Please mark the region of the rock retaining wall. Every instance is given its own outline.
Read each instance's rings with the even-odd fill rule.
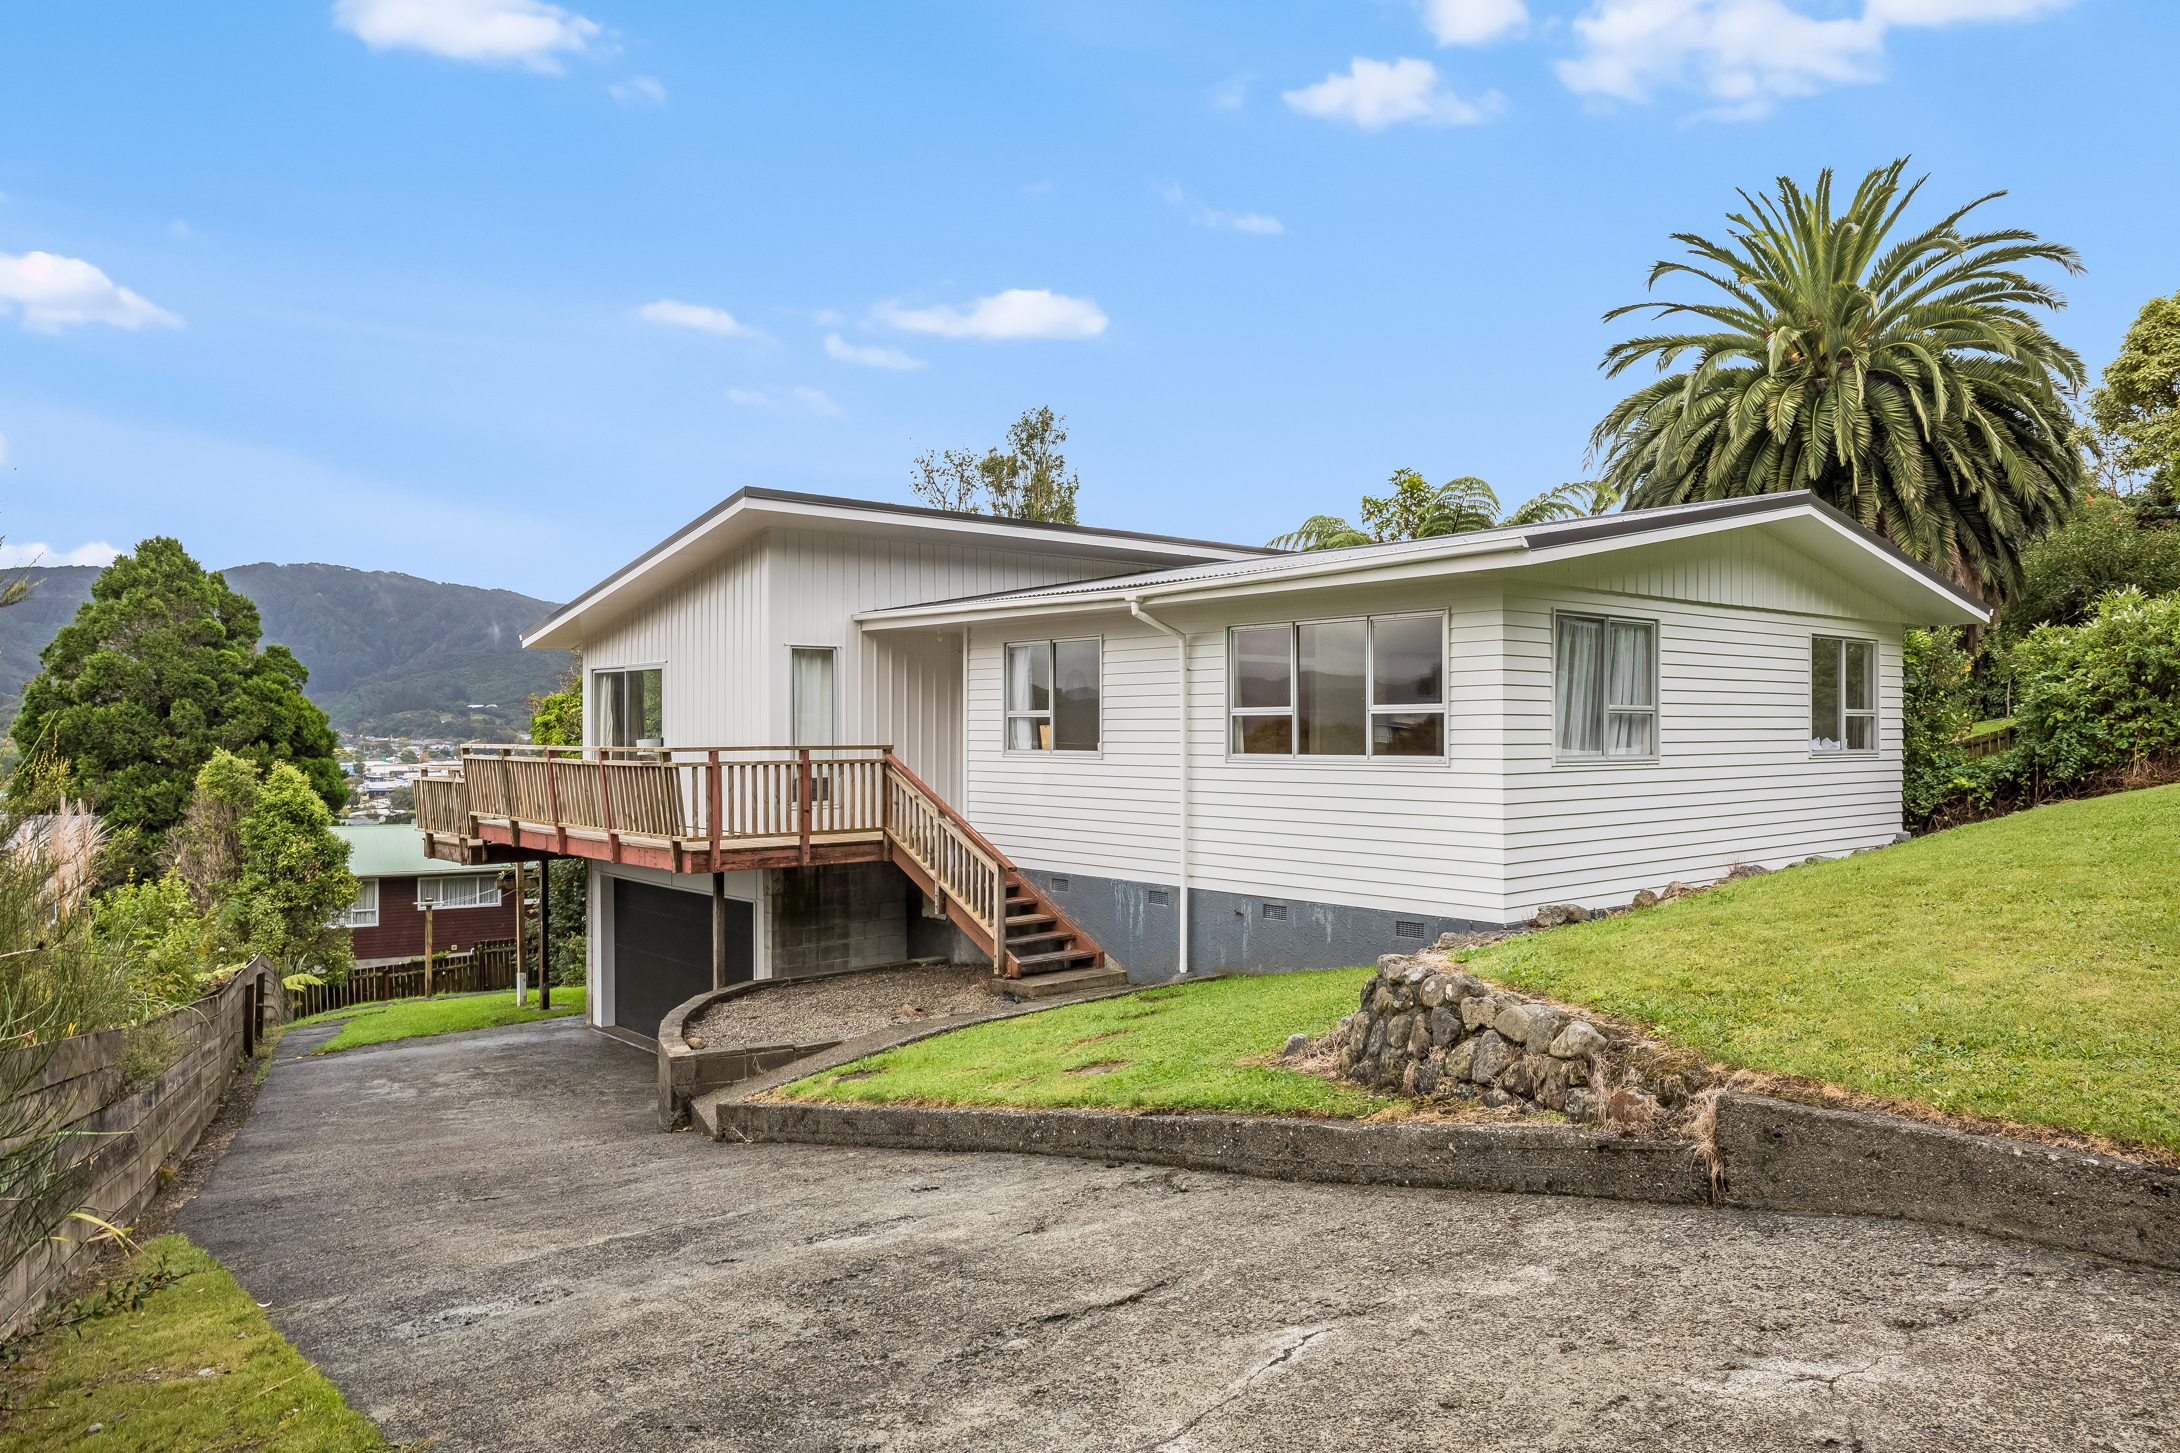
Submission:
[[[1341,1078],[1423,1100],[1478,1101],[1486,1106],[1559,1112],[1574,1122],[1648,1123],[1659,1109],[1686,1097],[1679,1084],[1648,1086],[1611,1062],[1616,1031],[1564,1008],[1488,984],[1459,970],[1440,954],[1386,955],[1361,991],[1359,1007],[1328,1036],[1314,1043],[1299,1035],[1288,1043],[1286,1058],[1329,1058]]]

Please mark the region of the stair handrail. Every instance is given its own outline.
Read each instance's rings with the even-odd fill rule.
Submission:
[[[991,857],[1003,872],[1019,872],[1015,864],[925,783],[889,750],[884,759],[889,770],[897,772],[941,815],[982,851]]]

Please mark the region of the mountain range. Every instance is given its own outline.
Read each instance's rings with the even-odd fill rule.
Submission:
[[[256,602],[265,629],[261,645],[286,644],[311,673],[305,690],[340,730],[368,735],[511,740],[528,725],[527,695],[552,691],[555,677],[574,662],[567,651],[523,651],[518,637],[558,607],[517,593],[325,564],[257,563],[221,571],[229,586]],[[100,566],[63,566],[25,571],[32,593],[28,600],[0,611],[0,719],[12,719],[23,686],[39,669],[38,655],[88,598]]]

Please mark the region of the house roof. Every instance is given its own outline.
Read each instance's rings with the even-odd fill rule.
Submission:
[[[1216,562],[864,612],[855,618],[870,629],[908,628],[983,618],[1112,606],[1130,600],[1176,602],[1308,587],[1317,580],[1347,584],[1543,564],[1669,540],[1755,527],[1767,529],[1902,609],[1904,618],[1939,625],[1987,622],[1991,609],[1979,596],[1938,574],[1806,490],[1411,540]]]
[[[1111,561],[1116,569],[1179,565],[1278,554],[1267,547],[1228,544],[1131,531],[1012,519],[911,506],[749,487],[738,491],[560,608],[521,638],[525,647],[570,648],[581,644],[588,626],[617,614],[631,597],[649,596],[716,560],[766,528],[785,527],[844,533],[906,533],[926,542],[959,544]]]
[[[336,825],[331,830],[352,845],[348,869],[358,879],[476,873],[474,869],[425,856],[422,834],[410,825]]]

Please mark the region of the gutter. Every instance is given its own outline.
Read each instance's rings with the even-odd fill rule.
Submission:
[[[1179,930],[1178,975],[1185,978],[1190,972],[1191,893],[1189,868],[1190,818],[1189,683],[1188,641],[1186,634],[1152,616],[1143,609],[1136,594],[1130,593],[1124,598],[1132,617],[1175,640],[1177,648],[1178,724],[1178,768],[1179,780],[1178,823]]]

